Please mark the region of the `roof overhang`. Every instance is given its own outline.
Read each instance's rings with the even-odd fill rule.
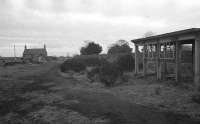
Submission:
[[[200,33],[200,28],[192,28],[190,29],[182,30],[168,33],[157,35],[144,38],[141,38],[132,40],[130,41],[136,44],[138,44],[150,41],[155,41],[160,39],[175,38],[180,37],[180,35],[183,40],[185,36],[187,36],[191,38],[193,38],[191,35],[191,34],[194,35],[198,33]]]

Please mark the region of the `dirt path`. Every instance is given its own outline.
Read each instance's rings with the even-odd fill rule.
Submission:
[[[127,100],[114,95],[109,89],[101,88],[95,88],[89,86],[83,82],[77,80],[70,76],[66,77],[61,76],[58,70],[58,66],[52,65],[47,66],[43,65],[37,74],[31,74],[22,78],[22,79],[27,81],[33,79],[34,81],[30,83],[22,85],[20,91],[16,93],[19,99],[14,99],[21,102],[11,101],[17,103],[18,103],[15,107],[8,112],[4,113],[4,117],[12,116],[8,113],[14,113],[14,118],[23,120],[22,123],[26,123],[28,122],[32,124],[41,124],[45,123],[52,124],[63,124],[67,123],[74,124],[125,124],[197,124],[198,122],[193,121],[187,117],[186,117],[168,112],[161,112],[157,110],[143,106],[131,103]]]

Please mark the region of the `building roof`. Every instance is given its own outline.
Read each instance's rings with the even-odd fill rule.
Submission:
[[[162,34],[148,37],[144,38],[142,38],[131,40],[131,42],[136,43],[143,41],[144,43],[144,41],[153,40],[161,38],[164,38],[176,36],[187,34],[193,33],[200,32],[200,28],[189,28],[191,29],[187,29],[173,32]]]
[[[42,48],[38,49],[26,49],[24,50],[24,54],[30,54],[34,55],[43,54],[43,55],[47,54],[46,49]]]

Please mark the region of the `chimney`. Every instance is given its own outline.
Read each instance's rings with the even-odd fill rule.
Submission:
[[[46,45],[44,43],[44,49],[46,49]]]

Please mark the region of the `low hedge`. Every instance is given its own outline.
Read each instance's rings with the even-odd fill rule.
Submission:
[[[80,72],[86,69],[86,66],[81,62],[77,60],[72,58],[73,59],[69,59],[67,60],[62,64],[61,64],[60,68],[62,72],[72,71],[79,72]]]
[[[103,63],[104,63],[105,60],[103,59],[98,55],[82,55],[74,57],[74,59],[82,63],[86,66],[99,66]]]
[[[117,80],[119,78],[123,75],[123,72],[117,64],[113,63],[108,63],[104,64],[104,65],[100,67],[99,74],[100,81],[106,85],[106,86],[110,86],[109,87],[114,85],[114,84]]]
[[[135,66],[135,60],[132,54],[125,54],[120,56],[119,56],[116,62],[116,63],[122,71],[126,72],[130,72],[134,70]]]

